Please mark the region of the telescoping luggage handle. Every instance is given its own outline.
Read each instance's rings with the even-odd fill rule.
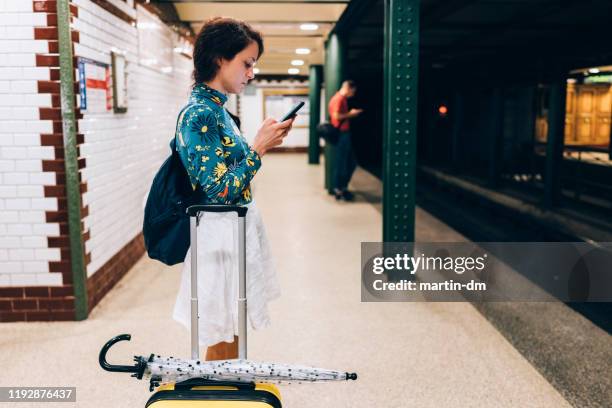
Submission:
[[[208,204],[210,205],[193,205],[187,208],[187,212],[189,216],[194,216],[201,212],[236,212],[239,217],[245,217],[247,212],[248,208],[244,206],[234,205]]]
[[[239,219],[239,285],[238,306],[239,354],[239,359],[247,359],[247,323],[246,314],[247,310],[246,287],[246,236],[245,225],[246,215],[248,208],[244,206],[211,204],[213,205],[193,205],[187,208],[187,213],[190,217],[191,274],[191,359],[199,359],[199,333],[198,310],[197,275],[197,227],[199,223],[199,214],[203,212],[236,212]]]

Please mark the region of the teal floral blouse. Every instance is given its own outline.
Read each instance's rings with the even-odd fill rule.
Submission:
[[[207,197],[207,203],[216,204],[237,204],[242,205],[251,202],[250,182],[261,166],[260,156],[248,144],[233,120],[223,106],[227,99],[224,94],[203,84],[198,84],[192,90],[188,104],[179,115],[176,132],[177,148],[181,160],[187,171],[194,191],[200,185]]]

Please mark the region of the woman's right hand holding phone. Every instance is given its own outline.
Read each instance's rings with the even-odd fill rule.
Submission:
[[[262,124],[255,138],[252,148],[257,152],[260,157],[266,154],[271,148],[281,145],[284,137],[286,136],[291,129],[296,116],[293,117],[282,122],[277,122],[275,119],[271,118],[266,119]]]

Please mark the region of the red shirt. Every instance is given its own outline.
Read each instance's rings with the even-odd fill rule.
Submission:
[[[336,113],[344,114],[348,113],[348,102],[346,97],[339,92],[337,92],[329,101],[328,109],[330,116],[330,121],[332,125],[338,129],[343,132],[349,131],[350,129],[349,119],[345,119],[341,121],[335,118],[334,115]]]

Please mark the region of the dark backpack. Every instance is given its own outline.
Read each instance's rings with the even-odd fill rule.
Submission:
[[[326,142],[334,145],[337,144],[339,137],[339,129],[334,126],[328,122],[325,122],[318,124],[316,129],[318,134],[320,138],[323,138]]]
[[[190,219],[186,212],[188,206],[203,202],[205,195],[199,186],[193,191],[190,180],[176,149],[176,140],[172,138],[170,145],[172,153],[170,157],[166,159],[154,177],[146,203],[144,214],[143,231],[145,247],[150,258],[158,260],[167,265],[172,265],[183,262],[190,245]]]

